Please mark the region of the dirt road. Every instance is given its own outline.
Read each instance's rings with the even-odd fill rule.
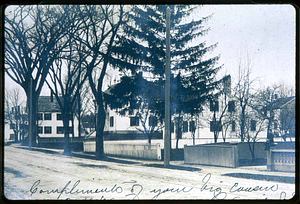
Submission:
[[[37,151],[30,151],[18,145],[5,146],[4,163],[4,194],[7,199],[93,199],[210,199],[276,199],[291,198],[295,188],[294,184],[288,183],[237,178],[222,175],[226,173],[243,172],[249,173],[247,169],[238,169],[214,167],[196,166],[192,167],[174,162],[171,168],[163,168],[163,162],[159,161],[147,161],[122,159],[112,158],[106,161],[98,161],[91,159],[67,156]]]

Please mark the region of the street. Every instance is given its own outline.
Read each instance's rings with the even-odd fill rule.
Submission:
[[[100,199],[171,199],[288,199],[292,197],[295,190],[295,185],[291,182],[269,181],[239,178],[225,175],[242,173],[250,175],[256,174],[273,176],[275,178],[293,178],[294,173],[278,172],[268,172],[262,167],[249,167],[229,168],[209,166],[191,165],[186,165],[181,161],[172,161],[170,168],[163,168],[163,161],[138,160],[130,159],[108,157],[106,161],[99,161],[89,158],[62,155],[62,150],[45,151],[30,151],[25,147],[18,144],[13,144],[4,147],[4,194],[7,199],[17,200],[30,199],[59,199],[63,200],[68,199],[91,199],[95,200]]]

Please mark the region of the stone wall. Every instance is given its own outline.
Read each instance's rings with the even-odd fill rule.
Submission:
[[[189,146],[185,145],[184,148],[184,162],[187,163],[196,164],[211,165],[218,166],[233,167],[237,167],[238,165],[238,152],[237,145],[223,144],[225,145],[215,144],[204,144],[206,145],[201,145]]]
[[[159,144],[150,145],[148,144],[128,144],[108,143],[104,143],[104,153],[109,155],[113,155],[125,157],[135,158],[148,159],[157,160],[161,160],[161,148]],[[85,142],[84,143],[84,152],[95,152],[96,148],[96,142],[94,141],[87,141]]]
[[[224,143],[202,144],[201,145],[189,146],[186,145],[184,148],[184,159],[185,163],[193,163],[198,164],[220,166],[231,167],[235,167],[243,165],[251,165],[255,163],[255,161],[257,165],[266,165],[266,159],[265,142],[256,142],[254,146],[254,150],[255,160],[252,160],[252,158],[248,143],[244,142],[244,143],[238,142],[240,143],[230,143],[226,142]],[[250,143],[252,148],[253,143]]]

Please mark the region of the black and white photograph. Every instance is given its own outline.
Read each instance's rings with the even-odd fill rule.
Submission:
[[[296,8],[289,4],[194,4],[104,5],[32,4],[28,5],[9,5],[4,9],[3,48],[4,71],[3,110],[3,196],[5,200],[289,200],[295,196],[296,161],[295,156],[296,128]]]

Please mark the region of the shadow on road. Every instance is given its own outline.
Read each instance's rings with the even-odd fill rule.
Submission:
[[[32,147],[31,151],[35,151],[42,152],[49,154],[62,154],[60,152],[51,150],[45,149],[36,148]],[[29,148],[27,147],[15,147],[21,149],[29,150]]]
[[[17,178],[23,178],[28,177],[28,176],[21,172],[9,167],[4,167],[4,170],[5,172],[14,174]]]
[[[201,171],[201,169],[200,168],[188,167],[183,166],[171,165],[168,167],[164,167],[164,165],[162,164],[145,164],[142,166],[152,167],[161,168],[172,169],[177,170],[192,171]]]
[[[199,168],[192,167],[188,167],[176,165],[170,165],[170,166],[166,168],[163,164],[152,163],[144,164],[143,162],[126,160],[124,159],[114,158],[107,156],[104,158],[100,160],[96,159],[94,154],[90,153],[76,152],[72,152],[69,156],[78,158],[89,159],[97,161],[113,162],[114,163],[123,164],[138,165],[157,168],[162,168],[178,170],[187,171],[201,171],[201,169]],[[49,154],[57,154],[62,155],[62,151],[40,148],[33,147],[32,150],[33,151],[43,152]],[[101,168],[110,168],[105,165],[87,164],[75,162],[75,164],[79,165],[80,166],[92,167]],[[28,150],[30,149],[27,147],[18,147],[16,148]]]
[[[81,153],[75,152],[77,153],[73,152],[72,151],[72,156],[74,157],[81,158],[90,159],[98,161],[112,162],[120,164],[141,164],[141,162],[130,161],[126,160],[119,159],[108,157],[107,156],[104,158],[100,160],[95,158],[95,155],[93,154]]]
[[[79,166],[85,167],[100,168],[108,169],[110,168],[106,165],[102,165],[92,164],[88,164],[77,162],[75,162],[73,163]]]
[[[222,174],[222,176],[228,176],[238,178],[252,179],[257,180],[271,181],[278,182],[289,183],[294,184],[295,182],[295,177],[282,176],[270,175],[257,174],[241,173],[228,173],[226,174]]]
[[[108,157],[106,157],[100,160],[96,159],[95,160],[95,155],[93,154],[78,152],[72,152],[70,156],[69,154],[68,156],[80,158],[89,159],[100,161],[112,162],[122,164],[141,164],[141,162],[130,161],[126,160],[119,159]],[[57,154],[61,155],[62,153],[62,152],[49,149],[36,148],[32,148],[31,151],[36,151],[45,153],[50,154]],[[27,147],[15,147],[21,149],[29,150],[29,148]]]

